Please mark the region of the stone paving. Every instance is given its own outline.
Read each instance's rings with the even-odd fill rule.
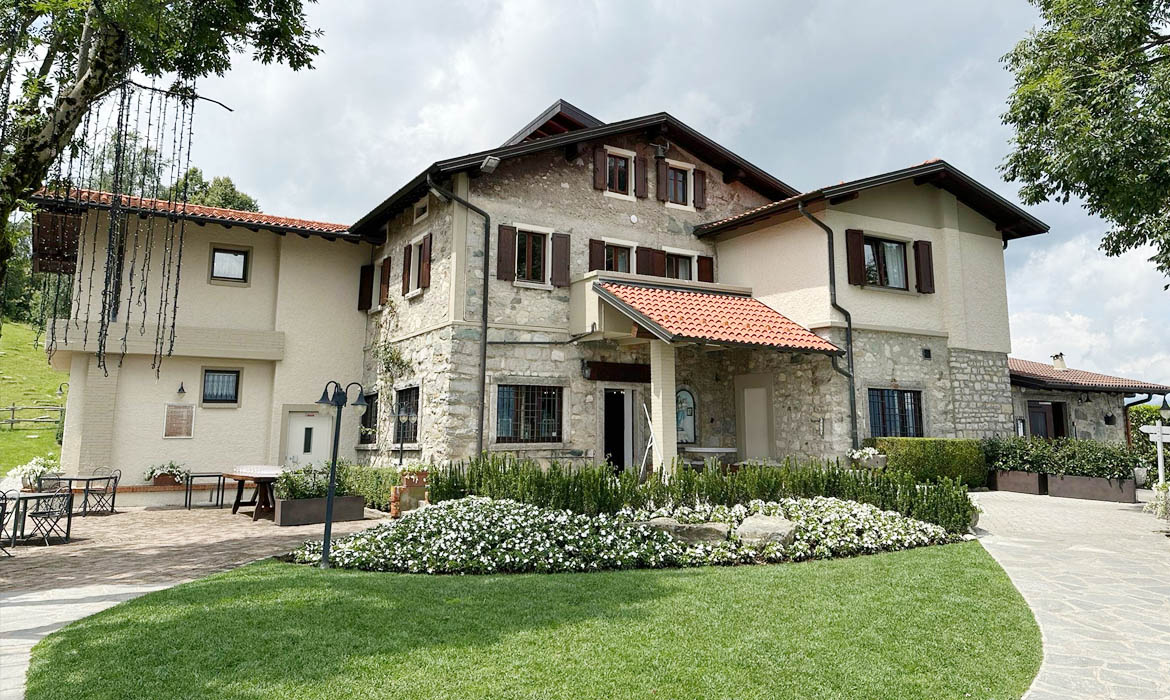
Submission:
[[[1006,571],[1035,614],[1044,640],[1044,657],[1041,669],[1024,700],[1113,699],[1170,699],[1170,532],[1170,525],[1141,512],[1141,506],[999,492],[972,494],[984,512],[980,520],[981,542]]]
[[[32,646],[43,637],[73,621],[139,595],[288,551],[302,541],[322,537],[323,526],[277,527],[269,520],[251,521],[249,509],[233,516],[229,509],[197,508],[190,511],[172,508],[137,508],[107,516],[74,517],[71,543],[49,545],[17,545],[11,558],[0,557],[0,700],[17,700],[23,697],[25,675]],[[367,520],[334,524],[335,535],[353,532],[375,524],[376,511],[367,511]]]

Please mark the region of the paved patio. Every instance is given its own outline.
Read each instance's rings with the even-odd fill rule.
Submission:
[[[277,527],[269,520],[253,521],[242,513],[233,516],[227,509],[130,509],[113,516],[74,517],[71,543],[48,546],[22,545],[15,548],[11,560],[0,556],[0,700],[22,699],[30,649],[41,638],[71,622],[140,595],[290,550],[302,541],[322,537],[323,526]],[[351,533],[377,523],[375,519],[334,524],[334,534]]]
[[[1035,613],[1044,639],[1044,661],[1026,700],[1053,700],[1113,698],[1130,700],[1170,698],[1170,546],[1169,525],[1141,512],[1141,505],[1115,504],[1001,492],[972,494],[984,511],[979,527],[986,531],[980,541],[1004,568]]]

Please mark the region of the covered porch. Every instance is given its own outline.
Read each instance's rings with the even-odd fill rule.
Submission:
[[[646,363],[632,366],[603,362],[586,362],[587,379],[615,384],[604,389],[600,403],[597,455],[621,466],[641,463],[648,449],[656,467],[716,458],[725,461],[782,458],[794,454],[825,455],[837,453],[842,437],[848,440],[848,385],[833,367],[843,350],[753,297],[750,288],[594,270],[572,282],[570,324],[581,343],[614,344],[636,352]],[[623,380],[641,382],[642,394],[623,385]]]

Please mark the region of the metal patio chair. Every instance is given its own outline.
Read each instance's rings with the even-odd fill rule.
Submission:
[[[50,543],[48,539],[52,536],[66,537],[66,532],[60,522],[69,517],[71,491],[66,485],[56,490],[52,497],[37,500],[35,509],[26,513],[26,519],[32,523],[32,532],[29,537],[42,537],[47,547]]]
[[[106,480],[90,482],[89,487],[84,497],[83,512],[89,513],[94,512],[105,512],[109,514],[116,514],[115,503],[118,484],[120,483],[121,471],[117,469],[111,469],[107,467],[99,467],[92,470],[92,475],[96,477],[102,477]]]
[[[9,518],[15,518],[14,510],[16,505],[16,500],[18,493],[14,491],[8,492],[0,492],[0,552],[8,557],[14,556],[4,546],[4,542],[11,540],[12,534],[11,528],[15,528],[15,521],[10,527],[8,523]]]
[[[37,479],[37,490],[40,492],[54,492],[62,488],[69,486],[69,482],[61,477],[64,475],[60,472],[50,472],[43,475]]]

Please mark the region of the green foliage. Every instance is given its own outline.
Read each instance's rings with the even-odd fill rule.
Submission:
[[[1129,479],[1134,478],[1133,469],[1141,465],[1141,457],[1126,445],[1100,442],[1092,440],[1064,438],[1049,440],[1022,437],[990,438],[983,442],[987,462],[993,470],[1020,471],[1058,475]]]
[[[144,479],[149,481],[158,476],[167,475],[173,476],[176,480],[181,481],[185,479],[186,475],[190,470],[184,468],[184,464],[173,461],[150,466],[144,475]]]
[[[350,495],[359,495],[364,497],[366,506],[375,509],[388,512],[390,507],[392,491],[399,483],[399,474],[394,468],[376,468],[365,465],[347,463],[343,466],[339,460],[339,468],[344,474],[347,490]]]
[[[1155,424],[1159,418],[1158,406],[1151,404],[1142,404],[1128,409],[1130,438],[1133,449],[1140,457],[1143,465],[1156,475],[1157,462],[1156,455],[1156,444],[1150,440],[1148,435],[1140,431],[1141,427]]]
[[[1162,0],[1135,3],[1130,0],[1034,0],[1044,22],[1003,58],[1016,79],[1003,121],[1015,130],[1014,149],[1002,167],[1007,179],[1021,182],[1020,197],[1029,204],[1074,198],[1082,200],[1085,209],[1113,224],[1100,246],[1108,255],[1117,255],[1147,243],[1155,245],[1152,260],[1163,274],[1170,275],[1170,37],[1166,30],[1170,20],[1170,2]]]
[[[367,506],[388,512],[392,490],[398,483],[398,474],[396,470],[385,468],[378,468],[338,459],[335,487],[335,496],[363,496]],[[275,496],[283,500],[321,498],[327,497],[329,481],[329,463],[320,463],[282,472],[274,484]]]
[[[159,196],[164,199],[182,200],[185,196],[187,202],[198,205],[225,208],[244,211],[259,212],[260,208],[257,200],[251,196],[238,190],[230,177],[224,176],[216,176],[210,182],[205,179],[200,168],[192,167]]]
[[[921,482],[931,482],[943,477],[954,479],[970,487],[982,486],[986,483],[987,468],[984,453],[978,440],[970,439],[882,437],[865,439],[865,445],[874,447],[887,456],[887,469],[909,473]]]
[[[374,347],[374,353],[381,376],[386,382],[391,383],[410,372],[412,368],[411,363],[402,355],[401,350],[397,344],[384,340]]]
[[[562,509],[584,514],[613,513],[627,506],[635,508],[670,505],[680,506],[745,504],[753,500],[775,501],[785,498],[833,497],[866,503],[942,526],[951,532],[965,532],[976,511],[963,485],[944,476],[931,485],[919,485],[913,475],[889,471],[880,473],[842,468],[836,464],[810,460],[803,463],[790,459],[781,464],[745,464],[736,471],[722,470],[712,465],[701,471],[680,468],[668,481],[661,472],[641,485],[635,475],[626,470],[615,477],[610,465],[570,465],[554,462],[545,468],[533,460],[505,454],[492,454],[431,470],[429,481],[432,501],[437,502],[473,495],[510,499],[554,509]]]

